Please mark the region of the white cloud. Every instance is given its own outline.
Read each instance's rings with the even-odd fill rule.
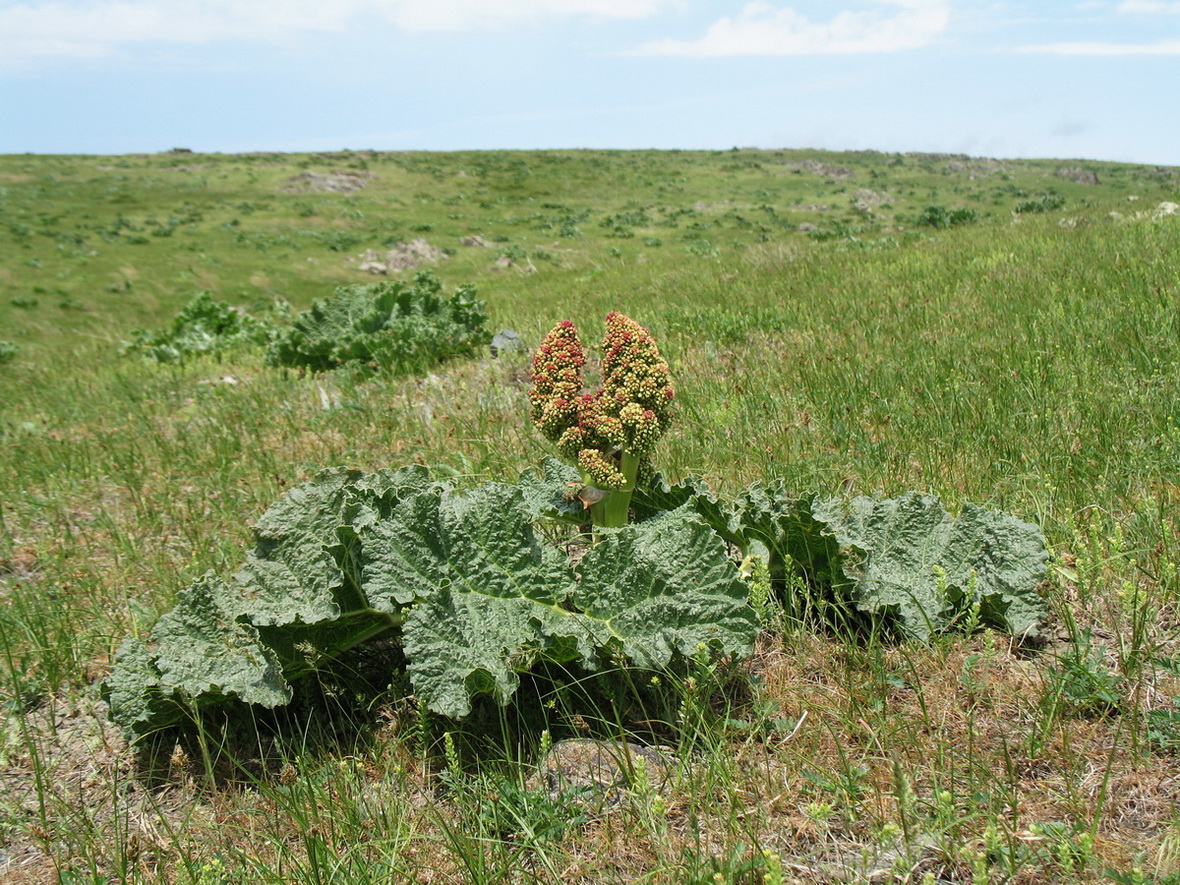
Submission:
[[[117,53],[124,46],[148,43],[192,44],[233,40],[279,42],[302,35],[346,30],[353,26],[385,22],[412,32],[484,29],[550,18],[584,16],[633,19],[648,16],[664,8],[679,5],[684,0],[285,0],[281,4],[270,0],[80,0],[27,0],[18,3],[0,5],[0,66],[13,66],[39,58],[99,58]]]
[[[667,7],[681,5],[681,0],[373,0],[373,4],[386,19],[409,31],[450,31],[489,28],[516,22],[549,18],[584,16],[630,19],[646,18]]]
[[[300,33],[341,30],[356,10],[356,2],[324,3],[313,0],[290,0],[282,5],[258,0],[95,0],[73,3],[59,2],[29,2],[0,8],[0,58],[10,63],[42,57],[96,58],[113,54],[120,46],[153,42],[191,44],[225,40],[282,40]]]
[[[778,8],[763,0],[755,0],[746,5],[735,18],[723,18],[714,23],[701,39],[688,41],[669,39],[647,43],[635,50],[636,55],[684,56],[690,57],[807,55],[881,53],[916,49],[929,45],[945,32],[950,16],[948,0],[875,0],[880,6],[895,7],[889,10],[844,10],[825,22],[815,22],[790,7]]]
[[[1020,46],[1016,51],[1027,54],[1044,54],[1068,56],[1098,56],[1115,57],[1138,56],[1163,56],[1180,55],[1180,40],[1166,40],[1151,44],[1129,44],[1098,42],[1066,42]]]
[[[1124,0],[1117,7],[1117,11],[1121,13],[1162,14],[1180,15],[1180,2],[1176,0]]]

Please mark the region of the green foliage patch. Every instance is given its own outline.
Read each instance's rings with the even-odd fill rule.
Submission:
[[[918,225],[941,229],[972,223],[979,219],[979,214],[974,210],[966,208],[949,209],[939,205],[929,205],[918,215],[916,221]]]
[[[758,627],[742,581],[721,540],[685,511],[608,532],[574,565],[538,531],[530,499],[519,486],[492,483],[464,492],[432,479],[424,467],[366,474],[337,468],[282,497],[257,523],[255,547],[229,582],[207,574],[181,593],[176,608],[159,621],[146,642],[128,638],[103,689],[113,719],[133,739],[191,721],[196,713],[214,706],[255,705],[269,709],[289,703],[299,680],[361,642],[381,636],[402,644],[415,694],[431,710],[450,717],[464,717],[479,694],[507,704],[524,673],[543,663],[574,664],[592,671],[622,659],[644,669],[661,669],[702,649],[737,658],[749,654]]]
[[[190,301],[181,309],[168,327],[155,331],[136,329],[131,333],[132,339],[121,348],[123,354],[138,354],[160,363],[180,362],[194,357],[219,353],[238,345],[262,346],[273,340],[278,333],[277,327],[270,319],[255,317],[227,302],[215,300],[211,292],[204,291]],[[275,312],[282,315],[286,308],[285,303],[277,303]]]
[[[358,644],[378,638],[400,645],[413,692],[428,709],[448,717],[465,718],[480,695],[505,705],[513,698],[523,674],[545,665],[576,666],[589,672],[620,664],[655,672],[702,653],[741,659],[751,652],[759,623],[737,561],[742,555],[767,558],[778,594],[790,593],[789,569],[850,618],[874,620],[912,637],[986,621],[1027,636],[1045,614],[1035,590],[1044,576],[1045,549],[1036,527],[969,505],[953,520],[933,498],[914,494],[887,500],[824,501],[786,498],[780,486],[755,486],[732,505],[721,501],[697,478],[672,487],[662,483],[635,496],[637,522],[572,538],[578,557],[554,545],[552,524],[576,520],[569,489],[580,482],[577,470],[552,459],[514,484],[490,483],[465,491],[436,480],[421,466],[371,473],[333,469],[285,495],[260,518],[246,563],[227,581],[207,574],[181,593],[176,608],[158,622],[146,642],[128,638],[103,689],[113,719],[132,740],[193,721],[201,710],[255,705],[270,709],[290,703],[300,681]]]
[[[442,284],[435,275],[425,270],[416,274],[412,282],[387,282],[339,287],[331,297],[316,300],[310,309],[298,315],[290,326],[271,344],[266,356],[268,364],[324,371],[351,363],[394,373],[423,371],[450,357],[469,354],[491,340],[484,303],[476,299],[473,285],[459,286],[451,296],[442,295]]]
[[[1033,637],[1047,613],[1038,589],[1047,576],[1048,555],[1040,528],[1010,515],[968,503],[954,519],[937,498],[913,492],[886,499],[860,496],[851,500],[792,494],[783,482],[757,483],[741,494],[733,504],[718,499],[699,478],[690,478],[672,487],[661,481],[638,495],[641,515],[654,514],[661,507],[688,508],[743,554],[760,559],[786,612],[796,619],[876,628],[905,637],[925,640],[938,633],[987,625],[1021,637]]]

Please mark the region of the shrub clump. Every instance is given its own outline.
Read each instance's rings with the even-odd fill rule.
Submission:
[[[1034,214],[1054,211],[1064,207],[1066,200],[1061,195],[1050,193],[1042,194],[1039,198],[1023,201],[1017,204],[1014,210],[1015,214]]]
[[[350,363],[387,372],[421,372],[448,358],[471,353],[490,341],[484,302],[476,300],[474,285],[459,286],[449,298],[442,293],[442,285],[435,275],[427,271],[416,274],[412,283],[399,281],[341,286],[330,297],[317,300],[271,343],[265,359],[269,365],[324,371]]]
[[[18,354],[20,349],[18,345],[12,342],[6,341],[0,341],[0,366],[15,359]]]
[[[167,328],[156,331],[137,329],[131,333],[132,339],[120,349],[123,355],[135,353],[160,363],[180,362],[192,357],[219,353],[231,347],[243,344],[260,347],[272,341],[278,333],[276,325],[268,319],[255,317],[241,309],[226,302],[214,300],[210,292],[203,291],[185,305]],[[277,302],[273,312],[282,313],[287,309],[285,302]]]
[[[916,217],[917,224],[938,229],[943,229],[975,222],[980,218],[975,210],[964,208],[948,209],[939,205],[929,205]]]

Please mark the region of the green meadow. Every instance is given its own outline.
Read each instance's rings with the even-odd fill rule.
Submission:
[[[945,155],[735,149],[731,151],[602,151],[85,156],[0,156],[0,744],[0,881],[19,883],[844,883],[1180,882],[1180,169],[1069,160],[998,160]],[[779,479],[794,495],[895,497],[911,489],[937,496],[952,513],[971,501],[1039,526],[1050,555],[1039,635],[1014,638],[985,626],[915,642],[771,614],[748,660],[693,660],[663,674],[620,672],[619,679],[659,687],[659,723],[631,721],[577,693],[550,698],[553,712],[484,706],[481,717],[450,721],[417,705],[403,674],[390,670],[333,724],[339,690],[267,747],[220,743],[210,735],[177,745],[151,777],[108,717],[99,692],[125,636],[145,637],[195,578],[238,568],[261,513],[326,466],[377,470],[422,464],[460,488],[514,479],[554,451],[529,420],[530,353],[558,320],[573,320],[593,345],[610,311],[624,312],[651,331],[672,371],[677,417],[655,452],[658,469],[672,481],[699,475],[722,499]],[[488,331],[515,330],[524,349],[445,360],[421,375],[273,368],[253,344],[162,364],[122,349],[137,329],[160,330],[202,292],[258,317],[299,313],[340,286],[410,278],[422,268],[486,301]],[[659,747],[661,763],[630,765],[608,798],[538,786],[536,767],[551,743],[577,737]]]

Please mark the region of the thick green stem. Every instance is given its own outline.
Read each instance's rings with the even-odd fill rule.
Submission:
[[[607,528],[618,528],[628,524],[631,498],[635,487],[641,458],[624,451],[622,458],[621,471],[625,478],[625,485],[620,489],[613,490],[601,501],[591,507],[591,517],[595,526]]]

